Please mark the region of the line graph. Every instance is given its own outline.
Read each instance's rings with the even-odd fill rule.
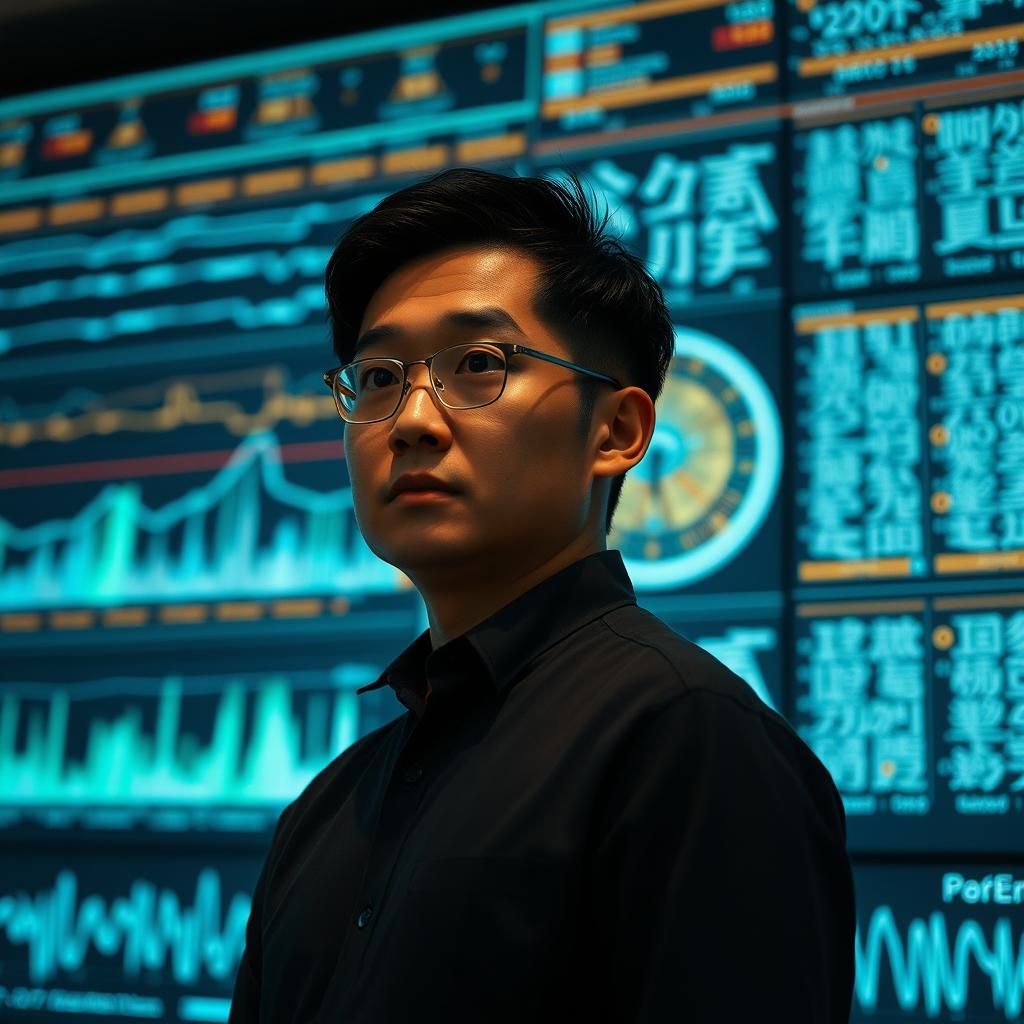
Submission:
[[[186,213],[146,227],[121,228],[100,236],[83,232],[31,235],[0,245],[0,279],[10,281],[0,289],[0,354],[58,344],[101,344],[124,339],[134,340],[157,332],[219,326],[244,331],[296,327],[325,312],[322,273],[338,227],[372,208],[385,194],[376,192],[334,201],[299,201],[227,213]],[[209,253],[186,259],[187,252]],[[18,275],[33,275],[22,284]]]
[[[380,666],[348,661],[330,670],[132,677],[118,676],[53,685],[33,681],[0,684],[0,803],[8,808],[134,806],[150,809],[164,806],[224,805],[278,808],[295,797],[319,769],[368,731],[362,715],[369,707],[354,691],[378,675]]]
[[[123,601],[318,593],[395,593],[401,589],[398,572],[372,554],[355,525],[350,488],[324,492],[291,483],[284,475],[278,439],[272,432],[260,432],[245,439],[213,478],[155,509],[145,504],[141,485],[135,481],[108,484],[76,515],[20,527],[0,519],[0,607],[33,607],[71,604],[106,605]]]
[[[218,426],[231,436],[240,438],[288,423],[303,428],[315,423],[338,423],[333,397],[325,392],[320,371],[292,376],[285,366],[274,364],[222,373],[172,378],[128,388],[105,395],[81,386],[67,389],[52,402],[19,404],[13,396],[0,396],[0,445],[17,450],[37,441],[67,444],[91,437],[109,438],[119,434],[166,434],[184,427]],[[256,401],[244,404],[239,395],[251,391]]]

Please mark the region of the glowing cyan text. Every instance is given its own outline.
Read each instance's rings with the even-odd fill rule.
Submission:
[[[944,903],[950,903],[957,899],[969,904],[983,903],[1016,904],[1024,903],[1024,879],[1016,879],[1009,873],[987,875],[981,879],[966,878],[962,874],[954,872],[945,872],[942,878],[942,898]]]

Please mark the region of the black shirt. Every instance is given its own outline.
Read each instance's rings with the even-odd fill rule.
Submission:
[[[544,580],[465,633],[433,650],[426,630],[365,690],[391,684],[408,713],[359,739],[326,767],[281,815],[256,888],[229,1021],[313,1024],[620,1022],[837,1024],[848,1021],[853,985],[855,912],[842,802],[826,769],[788,723],[720,662],[639,606],[617,549],[591,554]]]

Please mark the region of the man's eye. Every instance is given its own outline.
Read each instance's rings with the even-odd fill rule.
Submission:
[[[503,369],[505,359],[497,354],[486,350],[480,349],[468,353],[462,358],[459,369],[465,368],[469,373],[476,373]]]
[[[385,387],[392,383],[396,383],[397,379],[392,370],[386,367],[377,366],[369,368],[363,372],[361,380],[361,387],[372,389]]]

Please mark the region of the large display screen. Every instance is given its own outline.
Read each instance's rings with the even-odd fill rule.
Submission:
[[[728,665],[797,729],[831,773],[844,800],[859,900],[854,1020],[1010,1021],[1020,1015],[1024,833],[1024,283],[1024,19],[1019,2],[690,0],[601,3],[551,0],[0,100],[0,994],[0,1020],[225,1020],[252,885],[278,815],[317,771],[359,738],[405,712],[389,688],[358,692],[426,626],[425,607],[406,576],[371,553],[357,529],[339,419],[321,374],[333,364],[323,292],[324,267],[344,227],[398,187],[459,164],[557,179],[576,172],[622,242],[644,260],[669,301],[677,342],[646,458],[627,475],[607,546],[621,550],[641,604]]]

